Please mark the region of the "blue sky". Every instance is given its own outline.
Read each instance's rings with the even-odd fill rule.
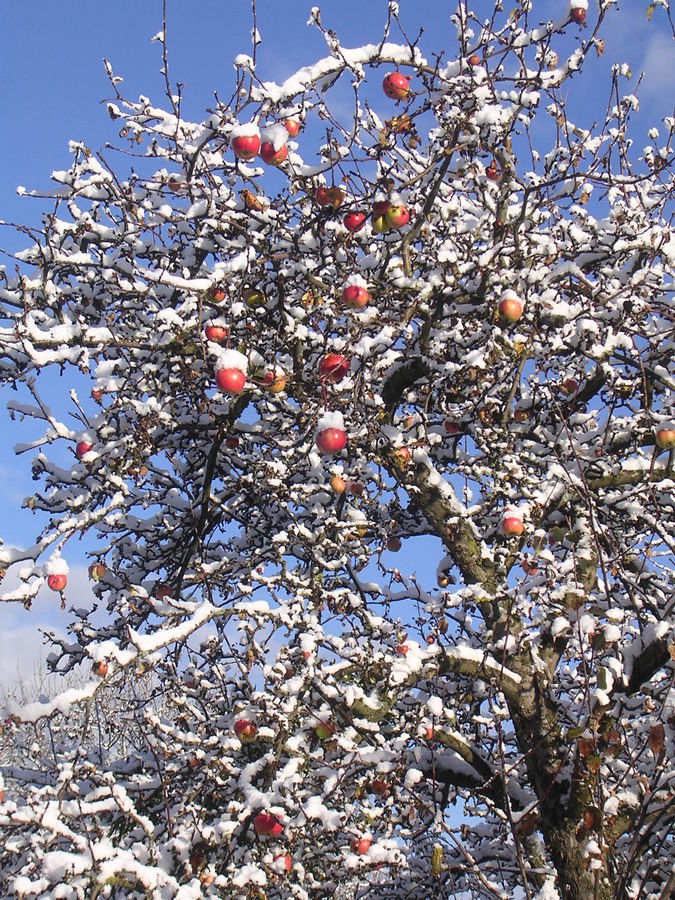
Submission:
[[[38,191],[48,188],[50,171],[69,166],[68,140],[81,140],[94,149],[116,139],[116,131],[101,102],[112,93],[101,62],[105,56],[124,79],[122,92],[135,99],[141,92],[160,104],[164,93],[159,45],[150,43],[151,36],[161,29],[161,0],[115,0],[114,4],[79,0],[26,0],[6,4],[3,13],[3,51],[0,57],[0,118],[4,138],[0,141],[0,220],[37,224],[45,201],[17,197],[17,185]],[[233,82],[232,58],[239,52],[250,52],[251,10],[249,0],[168,0],[168,35],[171,80],[184,83],[184,115],[200,120],[216,89],[222,97],[229,96]],[[657,9],[651,24],[645,19],[646,0],[628,0],[620,15],[610,16],[604,56],[593,64],[596,70],[574,112],[592,119],[603,114],[608,80],[601,78],[613,61],[628,61],[634,74],[623,90],[634,84],[640,71],[647,73],[640,90],[639,147],[646,143],[647,126],[672,113],[674,57],[672,41],[664,14]],[[259,51],[261,77],[279,81],[299,67],[327,54],[320,33],[305,26],[311,6],[319,2],[323,24],[336,30],[344,46],[355,46],[379,40],[386,17],[386,0],[313,0],[257,0],[258,27],[263,38]],[[28,511],[17,512],[22,500],[31,490],[30,453],[16,459],[10,450],[15,443],[28,440],[31,432],[11,424],[4,410],[0,414],[0,488],[5,501],[0,516],[0,537],[9,544],[32,542],[41,526]],[[63,627],[69,616],[59,611],[55,595],[45,592],[29,615],[17,607],[0,605],[0,685],[14,679],[17,662],[28,669],[39,652],[38,623]],[[427,32],[422,44],[424,53],[454,49],[454,30],[448,19],[455,4],[441,0],[400,0],[401,18],[412,37],[424,21]],[[88,582],[84,565],[72,569],[68,601],[86,602]],[[0,226],[0,247],[11,251],[26,246],[26,238]],[[545,15],[562,16],[567,0],[543,0]],[[0,392],[0,405],[3,409],[10,392]],[[475,7],[484,8],[484,0],[476,0]]]

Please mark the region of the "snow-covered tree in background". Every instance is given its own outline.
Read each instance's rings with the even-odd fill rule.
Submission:
[[[236,88],[199,125],[186,121],[167,74],[167,108],[124,99],[115,73],[108,111],[119,132],[121,155],[73,144],[70,170],[54,173],[53,205],[15,270],[1,274],[2,371],[16,416],[44,423],[32,466],[38,488],[26,504],[47,516],[35,547],[0,549],[0,562],[21,579],[2,599],[28,604],[45,582],[70,603],[67,566],[80,535],[90,540],[95,609],[72,608],[71,638],[54,643],[54,671],[91,670],[85,683],[48,702],[10,706],[5,723],[0,859],[4,894],[31,897],[426,897],[665,898],[673,885],[675,801],[673,663],[674,456],[672,263],[672,119],[639,151],[626,132],[637,98],[621,96],[622,66],[614,67],[606,115],[590,109],[576,123],[562,99],[584,91],[584,65],[599,52],[610,1],[588,11],[586,1],[522,3],[506,14],[493,4],[460,4],[453,18],[459,42],[441,58],[425,58],[390,4],[388,31],[378,43],[346,50],[313,9],[310,24],[324,33],[330,55],[278,85],[257,79],[254,58],[238,57]],[[421,536],[436,538],[437,572],[423,571]],[[91,727],[99,703],[117,713]],[[56,397],[69,372],[69,403]]]

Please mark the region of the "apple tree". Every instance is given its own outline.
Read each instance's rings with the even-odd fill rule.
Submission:
[[[197,123],[186,120],[167,76],[166,103],[127,99],[109,66],[114,144],[97,153],[73,141],[71,167],[54,175],[42,229],[26,230],[32,244],[0,276],[1,370],[15,418],[40,424],[40,435],[29,443],[36,490],[25,502],[41,519],[33,547],[0,547],[2,569],[15,574],[2,598],[29,606],[43,584],[70,609],[69,639],[53,639],[52,671],[86,671],[85,682],[48,701],[9,705],[2,739],[22,748],[3,759],[0,862],[7,897],[388,897],[666,898],[674,887],[675,723],[673,609],[675,414],[673,399],[673,119],[652,128],[643,150],[633,146],[629,125],[639,100],[622,92],[624,69],[612,67],[606,108],[587,110],[588,71],[601,52],[612,0],[514,4],[514,10],[461,0],[452,16],[458,43],[441,54],[425,55],[422,35],[411,39],[391,2],[384,36],[355,50],[344,47],[314,8],[309,24],[325,36],[328,55],[279,84],[259,80],[254,56],[238,56],[233,91]],[[81,536],[89,549],[94,603],[69,596],[68,574]],[[111,712],[104,726],[90,727],[98,702]]]

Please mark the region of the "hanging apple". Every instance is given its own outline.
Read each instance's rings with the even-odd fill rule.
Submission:
[[[270,371],[263,376],[262,383],[266,390],[270,393],[275,394],[284,391],[286,387],[286,376],[282,373],[280,374],[274,371]]]
[[[331,488],[335,493],[340,494],[344,493],[346,489],[347,485],[344,479],[337,475],[333,475],[331,478],[329,483]]]
[[[655,440],[656,444],[659,449],[671,449],[675,447],[675,428],[670,428],[662,427],[657,430],[655,434]]]
[[[256,815],[254,819],[254,829],[258,835],[265,836],[277,837],[281,835],[283,831],[283,826],[278,817],[272,814],[263,812]]]
[[[235,156],[239,159],[246,161],[253,159],[258,153],[260,149],[260,138],[256,135],[242,135],[234,138],[231,145]]]
[[[342,414],[338,412],[326,412],[320,419],[317,425],[316,437],[315,439],[318,449],[325,453],[333,454],[341,451],[346,445],[347,440]]]
[[[274,146],[271,142],[266,142],[260,145],[259,154],[261,158],[267,165],[274,166],[279,166],[286,160],[288,152],[287,148],[284,144],[276,150]]]
[[[499,314],[504,321],[511,323],[515,323],[521,316],[523,312],[523,306],[517,294],[511,290],[506,290],[501,296],[498,309]]]
[[[351,308],[362,308],[366,306],[372,297],[364,286],[360,284],[347,284],[342,291],[342,299],[345,305]]]
[[[299,134],[300,128],[300,122],[295,118],[291,117],[283,120],[282,123],[288,134],[290,138],[295,138]]]
[[[345,194],[344,190],[338,186],[328,187],[321,185],[316,190],[315,198],[318,205],[323,208],[327,207],[333,210],[337,210],[344,200]]]
[[[359,839],[355,839],[352,843],[352,848],[356,854],[361,855],[365,855],[368,851],[372,843],[371,838],[364,837]]]
[[[467,63],[472,67],[478,66],[480,63],[480,57],[476,54],[471,54],[467,59]]]
[[[408,209],[403,204],[392,204],[386,212],[386,221],[389,226],[397,229],[402,228],[409,221],[410,213]]]
[[[505,511],[500,524],[500,528],[503,535],[508,536],[518,536],[523,533],[524,527],[522,517],[517,510],[510,509]]]
[[[264,293],[260,290],[256,288],[248,288],[243,292],[242,297],[243,301],[248,308],[255,309],[261,307],[266,304],[266,298]]]
[[[84,439],[82,439],[76,444],[75,453],[79,461],[83,456],[91,450],[93,445],[92,443]]]
[[[237,395],[242,391],[245,384],[246,378],[244,372],[237,368],[221,368],[216,371],[216,386],[224,393],[230,395]]]
[[[322,742],[329,739],[335,734],[335,728],[330,722],[320,722],[314,729],[316,735]]]
[[[495,160],[493,159],[485,170],[485,174],[488,179],[494,181],[498,181],[500,177],[500,174]]]
[[[101,580],[104,576],[107,570],[105,565],[99,562],[97,563],[92,563],[88,568],[88,572],[89,576],[92,580],[97,581]]]
[[[226,341],[228,336],[228,327],[214,324],[210,324],[205,327],[205,337],[211,342],[220,344]]]
[[[97,388],[93,388],[89,394],[96,403],[100,403],[103,395],[103,391]]]
[[[101,678],[105,678],[108,672],[108,664],[104,661],[98,661],[93,664],[92,668],[92,672],[96,675]]]
[[[207,292],[208,299],[215,304],[219,304],[223,302],[226,297],[226,293],[224,289],[216,285],[212,285]]]
[[[291,872],[292,865],[292,861],[290,855],[286,854],[276,854],[273,859],[274,864],[287,873]]]
[[[338,383],[344,378],[349,370],[349,361],[342,355],[335,353],[327,353],[321,360],[319,364],[318,371],[321,376],[332,383]]]
[[[587,4],[587,0],[571,0],[570,18],[573,23],[584,26],[586,22]]]
[[[49,588],[55,592],[59,592],[63,590],[67,583],[67,575],[63,573],[56,573],[48,575],[47,582]]]
[[[400,72],[390,72],[384,78],[382,84],[383,90],[387,97],[391,99],[398,100],[406,99],[410,93],[409,79]]]
[[[354,211],[348,213],[344,216],[343,223],[344,226],[349,232],[354,233],[362,229],[366,221],[366,216],[363,212]]]
[[[235,736],[243,743],[249,743],[255,739],[257,731],[257,729],[254,723],[245,719],[238,719],[234,725]]]
[[[383,797],[388,794],[389,788],[387,782],[381,779],[375,779],[370,783],[370,788],[372,793],[379,797]]]
[[[566,396],[570,396],[576,393],[578,389],[578,382],[573,378],[566,378],[560,386],[560,391]]]

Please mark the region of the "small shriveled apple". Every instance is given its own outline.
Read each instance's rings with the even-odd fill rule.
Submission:
[[[318,205],[323,208],[328,208],[333,210],[337,210],[344,200],[345,194],[344,190],[338,186],[326,187],[322,185],[316,189],[315,199]]]
[[[276,394],[285,390],[286,386],[286,379],[285,375],[270,371],[263,376],[262,383],[265,389],[272,394]]]

